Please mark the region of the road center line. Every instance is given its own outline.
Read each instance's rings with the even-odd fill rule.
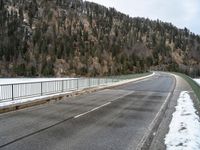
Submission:
[[[132,91],[130,92],[115,99],[111,101],[99,106],[92,109],[86,112],[80,114],[73,117],[75,119],[85,115],[89,113],[97,110],[108,105],[117,100],[128,95],[132,94],[134,91]]]
[[[102,105],[91,110],[91,112],[96,110],[100,108],[110,104],[112,102],[108,102],[108,103]]]
[[[116,98],[110,101],[111,102],[113,102],[121,98],[131,94],[135,92],[136,91],[132,91],[130,92],[129,92],[126,94]]]
[[[74,119],[75,117],[75,119],[85,115],[96,110],[101,108],[105,106],[110,104],[112,102],[108,102],[102,105],[92,109],[88,111],[75,116]]]

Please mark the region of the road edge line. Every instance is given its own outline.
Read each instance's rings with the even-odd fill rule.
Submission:
[[[142,138],[141,139],[139,143],[136,148],[136,150],[148,150],[150,145],[151,145],[151,143],[153,139],[154,135],[158,128],[162,120],[162,117],[165,113],[167,109],[169,103],[172,97],[177,83],[176,78],[173,74],[169,74],[173,77],[174,81],[172,90],[171,93],[170,91],[166,98],[164,103],[162,105],[160,109],[153,120],[150,124],[146,132]]]

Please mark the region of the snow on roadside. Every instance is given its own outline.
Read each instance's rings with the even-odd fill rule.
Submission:
[[[192,79],[195,81],[200,85],[200,79]]]
[[[3,84],[8,84],[23,83],[37,82],[50,81],[56,81],[54,80],[58,81],[61,80],[76,79],[74,78],[0,78],[0,85]]]
[[[41,96],[37,97],[30,98],[22,99],[11,101],[0,102],[0,107],[2,107],[18,104],[28,102],[37,100],[45,98],[50,98],[54,96],[58,96],[58,95],[71,93],[72,91],[68,92],[66,92],[54,94]]]
[[[199,150],[200,148],[200,119],[198,115],[195,113],[197,112],[195,108],[191,98],[190,97],[189,92],[185,91],[182,91],[179,97],[176,108],[175,112],[173,113],[172,120],[169,127],[169,131],[165,138],[165,142],[167,149],[168,150]]]

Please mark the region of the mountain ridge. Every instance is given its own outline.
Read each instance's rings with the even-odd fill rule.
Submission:
[[[165,23],[158,20],[154,21],[147,18],[130,17],[112,8],[107,8],[96,3],[78,0],[54,0],[50,1],[44,0],[15,0],[17,1],[9,0],[8,1],[2,0],[0,13],[2,17],[0,21],[1,26],[0,33],[0,74],[2,77],[9,76],[79,76],[98,76],[131,73],[143,72],[151,70],[180,71],[192,75],[200,75],[200,37],[190,32],[187,28],[179,29],[170,23]]]

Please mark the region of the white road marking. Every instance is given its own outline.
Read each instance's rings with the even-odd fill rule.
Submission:
[[[109,103],[106,103],[102,105],[91,110],[90,112],[94,111],[103,107],[110,104],[112,102],[107,102]]]
[[[102,105],[92,109],[88,111],[75,116],[74,119],[75,117],[75,119],[85,115],[96,110],[101,108],[110,104],[112,102],[108,102]]]
[[[135,92],[133,91],[130,92],[126,94],[116,98],[117,99],[113,99],[113,100],[108,102],[104,104],[94,108],[86,112],[80,114],[73,117],[75,119],[85,115],[89,113],[97,110],[108,105],[117,100],[121,98],[131,94]]]
[[[73,117],[75,119],[85,115],[92,112],[97,110],[108,105],[117,100],[121,98],[131,94],[135,92],[136,91],[132,91],[130,92],[129,92],[126,94],[116,98],[100,106],[94,108],[86,112],[80,114]],[[149,79],[144,79],[147,77],[142,77],[141,80],[135,81],[131,81],[135,83],[146,81],[151,79],[147,78]],[[152,75],[149,75],[151,76],[155,75],[154,71]]]
[[[162,105],[159,111],[156,115],[152,122],[151,123],[149,127],[151,127],[149,128],[153,127],[153,123],[154,124],[156,119],[157,119],[161,112],[164,108],[166,104],[168,101],[168,100],[170,97],[172,93],[171,92],[169,93],[168,94],[165,100],[165,101]]]
[[[131,94],[135,92],[136,91],[132,91],[126,94],[116,98],[110,101],[113,102],[121,98]]]
[[[156,120],[160,114],[161,112],[164,108],[172,93],[171,92],[169,93],[168,94],[164,102],[156,115],[153,120],[150,124],[147,130],[150,131],[151,131],[153,127]],[[143,145],[143,144],[145,141],[146,137],[147,137],[149,132],[146,132],[146,133],[142,138],[136,148],[136,150],[139,150],[141,145]]]

